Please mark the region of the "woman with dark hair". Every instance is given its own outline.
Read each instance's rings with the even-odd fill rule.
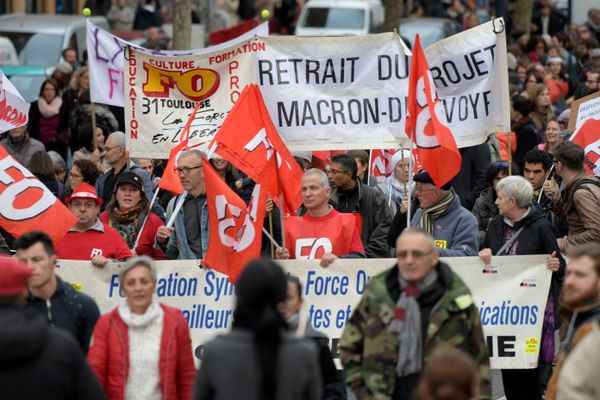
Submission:
[[[271,260],[261,259],[250,262],[243,271],[237,283],[237,300],[232,331],[215,339],[204,345],[201,365],[196,379],[194,400],[216,399],[221,400],[276,400],[321,399],[321,382],[317,360],[318,352],[315,344],[309,340],[293,337],[285,333],[286,323],[279,310],[287,298],[287,282],[285,273],[279,265]]]
[[[226,160],[217,155],[213,155],[209,161],[227,185],[235,191],[237,191],[236,185],[236,181],[239,177],[234,173],[232,165]]]
[[[534,35],[530,37],[530,38],[526,46],[526,51],[531,63],[537,62],[546,56],[548,48],[548,45],[544,39],[544,38],[538,35]]]
[[[79,158],[74,161],[68,176],[68,183],[71,189],[75,188],[82,183],[87,183],[93,186],[95,185],[97,178],[101,175],[101,171],[99,170],[97,165],[94,161],[87,159]]]
[[[534,99],[535,93],[534,94],[536,85],[543,83],[543,76],[538,73],[538,72],[534,70],[530,70],[526,75],[524,82],[524,90],[520,95],[528,99]]]
[[[55,141],[61,121],[61,109],[63,102],[59,92],[60,90],[57,82],[52,79],[46,79],[42,84],[40,88],[39,98],[31,103],[29,111],[28,130],[30,137],[34,138],[42,142],[46,146]]]
[[[149,201],[144,192],[142,178],[133,172],[127,171],[120,175],[115,186],[109,205],[100,215],[100,221],[116,229],[126,241],[130,249],[134,249],[136,255],[146,255],[156,259],[166,259],[164,253],[154,246],[156,234],[159,227],[163,226],[162,220],[154,213],[150,212]]]
[[[29,167],[30,172],[38,178],[56,197],[63,202],[67,193],[63,183],[57,181],[52,160],[46,151],[39,151],[34,153],[31,159]]]
[[[498,161],[491,164],[488,168],[485,174],[485,180],[488,187],[482,191],[473,208],[472,212],[478,220],[480,244],[483,241],[490,222],[498,213],[498,208],[495,203],[497,195],[495,188],[496,184],[503,178],[509,175],[509,161]],[[513,163],[511,172],[514,174],[518,174],[516,165]]]

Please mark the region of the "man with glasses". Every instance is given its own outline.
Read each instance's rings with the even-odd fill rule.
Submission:
[[[443,344],[459,348],[472,356],[477,366],[480,379],[480,394],[482,398],[490,398],[490,374],[489,361],[483,335],[479,313],[467,285],[447,265],[439,260],[439,254],[430,235],[418,228],[408,228],[399,237],[396,244],[397,265],[371,279],[366,286],[363,296],[346,324],[339,343],[341,361],[346,373],[346,382],[357,398],[398,399],[409,399],[417,385],[425,362],[433,349]]]
[[[554,164],[556,173],[563,179],[560,190],[553,178],[544,183],[544,193],[553,203],[553,210],[561,221],[568,225],[568,234],[561,238],[557,239],[560,248],[563,253],[572,246],[591,242],[600,243],[600,180],[587,174],[583,166],[584,160],[584,149],[574,142],[566,141],[559,144],[554,151]]]
[[[427,172],[423,171],[415,175],[413,179],[416,183],[415,194],[421,206],[415,213],[411,221],[411,226],[417,226],[433,236],[437,252],[443,257],[460,257],[477,255],[479,245],[478,222],[474,215],[462,206],[458,197],[448,184],[438,188],[434,185],[432,178]]]
[[[173,227],[162,226],[157,230],[156,239],[157,244],[169,259],[202,259],[205,255],[209,240],[209,220],[206,199],[206,191],[204,175],[201,164],[204,154],[198,150],[188,150],[179,157],[175,171],[178,175],[181,183],[186,192],[171,199],[167,207],[167,221],[169,221],[179,201],[184,201],[175,218]]]
[[[118,131],[111,134],[106,141],[103,152],[104,160],[111,168],[98,178],[95,185],[96,191],[103,200],[103,207],[100,208],[102,212],[109,203],[114,190],[115,185],[120,175],[126,171],[130,171],[141,177],[143,182],[143,189],[148,199],[152,199],[153,195],[151,179],[144,169],[141,168],[129,160],[129,156],[125,146],[125,133]],[[156,202],[151,210],[164,219],[164,209]]]
[[[374,187],[369,187],[361,182],[357,175],[357,165],[354,157],[348,154],[337,154],[332,158],[328,178],[334,189],[331,194],[330,201],[337,211],[343,213],[352,213],[360,216],[361,238],[365,249],[365,253],[368,258],[389,258],[390,252],[387,241],[388,230],[393,217],[391,210],[387,203],[387,199],[381,191]]]
[[[77,222],[56,245],[56,254],[59,259],[90,260],[95,267],[103,267],[112,260],[121,260],[131,257],[132,253],[122,236],[113,228],[101,222],[98,216],[103,201],[98,196],[94,188],[85,182],[74,188],[73,195],[66,197],[66,204],[73,214],[78,218]]]

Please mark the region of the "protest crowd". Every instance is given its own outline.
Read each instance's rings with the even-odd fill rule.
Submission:
[[[489,96],[506,99],[509,129],[486,133],[480,143],[458,146],[451,136],[461,129],[460,123],[449,129],[440,113],[432,111],[424,123],[418,115],[438,101],[434,85],[441,85],[418,41],[413,44],[406,110],[406,139],[392,149],[345,145],[345,149],[315,147],[313,151],[290,151],[269,105],[268,94],[259,85],[247,84],[207,147],[192,146],[194,124],[204,105],[196,101],[181,121],[181,141],[169,144],[165,157],[130,155],[131,127],[126,107],[92,102],[93,67],[79,60],[75,49],[65,49],[52,77],[41,83],[39,98],[30,104],[26,122],[4,129],[0,143],[0,347],[0,399],[40,398],[57,399],[455,399],[600,399],[600,188],[600,112],[574,127],[580,102],[600,98],[600,7],[589,7],[587,23],[571,26],[550,0],[535,0],[530,33],[506,30],[507,93]],[[533,365],[493,367],[491,360],[498,355],[488,333],[492,324],[476,291],[454,266],[471,257],[478,263],[477,274],[498,274],[497,259],[541,255],[549,283],[534,323],[538,328]],[[228,330],[195,348],[191,316],[172,306],[160,293],[161,267],[171,260],[187,268],[223,274],[235,287],[235,303],[226,315]],[[309,281],[286,272],[289,260],[316,260],[317,275],[344,278],[340,263],[381,263],[380,272],[372,274],[343,322],[339,339],[330,337],[313,324]],[[171,19],[171,2],[116,0],[104,10],[114,30],[146,29],[148,50],[169,50],[169,42],[160,26]],[[292,35],[301,5],[294,0],[273,1],[225,0],[213,2],[214,30],[226,29],[270,9],[272,33]],[[62,278],[63,266],[72,260],[91,264],[83,273],[114,280],[122,299],[107,310],[86,288]],[[416,0],[411,15],[452,18],[466,30],[484,23],[469,0],[434,2]],[[420,129],[427,135],[449,134],[429,149],[418,140]],[[429,83],[419,89],[411,83],[418,74]],[[201,19],[203,11],[193,1],[192,18]],[[501,387],[501,396],[494,397],[493,383]]]

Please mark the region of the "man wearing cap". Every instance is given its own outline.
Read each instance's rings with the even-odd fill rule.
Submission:
[[[276,254],[278,259],[320,259],[321,267],[327,267],[338,258],[365,258],[364,250],[356,223],[356,217],[350,214],[340,213],[331,206],[328,201],[331,191],[327,176],[322,170],[312,168],[305,172],[302,179],[302,192],[303,204],[307,211],[302,217],[288,217],[284,226],[285,230],[285,240],[286,248],[278,248]]]
[[[48,399],[59,400],[63,399],[100,400],[106,397],[73,337],[60,329],[53,329],[35,312],[23,308],[27,294],[27,284],[32,274],[32,270],[16,259],[1,255],[0,260],[0,398],[4,400],[21,399]]]
[[[113,228],[101,222],[98,217],[102,200],[91,185],[84,183],[75,188],[72,195],[66,198],[66,203],[68,207],[79,220],[56,245],[56,253],[59,259],[91,260],[92,264],[97,267],[103,267],[110,261],[114,259],[125,259],[132,256],[131,252],[122,236]]]
[[[415,193],[421,207],[415,212],[411,222],[411,226],[417,226],[433,236],[436,248],[442,257],[452,257],[473,256],[477,255],[479,247],[478,226],[477,220],[468,210],[461,206],[459,198],[451,188],[449,183],[437,189],[430,176],[427,172],[423,171],[414,176],[415,188]]]
[[[33,231],[19,237],[14,244],[17,259],[31,267],[32,275],[29,281],[29,295],[27,299],[26,307],[36,311],[45,318],[50,326],[60,328],[69,332],[77,339],[83,352],[87,352],[94,327],[100,315],[98,307],[93,299],[83,293],[77,291],[71,286],[55,275],[55,268],[57,260],[52,240],[47,234],[37,231]]]

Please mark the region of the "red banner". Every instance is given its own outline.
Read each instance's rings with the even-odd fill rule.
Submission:
[[[579,144],[584,150],[585,157],[584,158],[584,166],[590,174],[600,177],[600,121],[595,119],[587,119],[572,136],[570,140],[575,143]]]
[[[30,172],[7,153],[8,152],[0,145],[0,226],[14,236],[18,237],[33,230],[39,230],[48,234],[55,243],[60,240],[73,225],[77,222],[77,218],[57,199],[51,191]]]
[[[461,161],[461,156],[452,133],[448,127],[442,103],[437,95],[428,64],[420,43],[419,34],[416,37],[410,69],[408,98],[407,102],[408,114],[406,121],[406,133],[416,145],[415,152],[421,165],[427,171],[438,188],[450,181],[460,171]]]
[[[256,184],[248,207],[243,200],[233,191],[217,173],[209,162],[203,159],[203,169],[205,176],[209,217],[209,228],[210,234],[207,252],[203,264],[224,274],[228,275],[231,281],[235,282],[242,270],[249,261],[260,256],[262,237],[262,230],[265,212],[266,192],[260,184]]]

